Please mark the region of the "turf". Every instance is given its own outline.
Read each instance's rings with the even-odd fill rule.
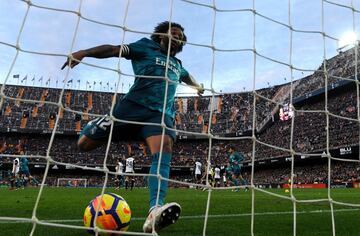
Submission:
[[[209,215],[205,235],[251,235],[251,192],[234,192],[227,190],[217,190],[211,192]],[[83,225],[82,220],[83,212],[90,200],[100,193],[101,189],[95,188],[44,188],[35,217],[44,222],[50,222],[62,225]],[[256,191],[255,198],[254,235],[293,235],[293,206],[292,201],[280,198]],[[167,201],[177,201],[182,207],[181,217],[177,223],[161,231],[159,235],[203,235],[204,219],[209,192],[191,189],[171,189],[168,194]],[[329,202],[318,202],[316,203],[296,203],[296,211],[296,235],[332,235],[331,211]],[[0,217],[12,217],[31,218],[34,206],[38,194],[39,188],[30,188],[13,191],[0,187]],[[148,189],[135,189],[131,191],[108,189],[106,192],[113,192],[123,196],[130,205],[132,212],[132,219],[129,231],[141,232],[143,223],[148,209]],[[348,207],[341,205],[334,205],[334,214],[336,235],[359,235],[358,225],[360,216],[360,208]],[[85,230],[44,225],[37,225],[33,235],[42,236],[48,236],[89,235]],[[13,236],[29,235],[33,227],[32,223],[11,222],[0,219],[0,235]],[[331,189],[331,196],[333,200],[350,203],[360,203],[360,189]],[[322,199],[327,198],[327,190],[321,189],[296,189],[294,192],[296,199]],[[290,196],[280,189],[270,191],[285,196]]]

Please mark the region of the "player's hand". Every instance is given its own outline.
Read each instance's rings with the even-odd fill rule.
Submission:
[[[202,96],[204,92],[204,86],[202,82],[198,88],[197,86],[197,92],[198,96]]]
[[[67,60],[61,68],[61,70],[65,68],[66,66],[70,66],[70,68],[72,68],[76,66],[76,65],[80,63],[78,62],[80,61],[85,57],[85,53],[82,51],[78,51],[74,53],[72,53],[72,56],[74,59],[73,58],[71,61],[69,56]],[[76,60],[74,60],[75,59],[76,59]],[[77,61],[76,61],[77,60],[79,60]]]

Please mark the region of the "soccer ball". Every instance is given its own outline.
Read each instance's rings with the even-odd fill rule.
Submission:
[[[100,202],[99,210],[96,221],[96,226],[102,229],[108,230],[119,231],[126,231],[130,225],[131,215],[131,211],[129,206],[125,200],[120,196],[116,194],[110,193],[105,193],[101,199],[101,194],[92,200],[86,208],[84,213],[83,222],[86,227],[95,227],[95,216],[97,208]],[[93,233],[93,229],[88,232]],[[99,235],[109,235],[103,233]]]
[[[285,189],[285,193],[289,193],[289,189]]]

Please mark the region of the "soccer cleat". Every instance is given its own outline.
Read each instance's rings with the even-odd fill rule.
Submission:
[[[149,214],[143,226],[143,231],[146,233],[152,233],[153,229],[153,224],[154,226],[154,231],[157,232],[161,230],[163,228],[175,223],[178,219],[180,215],[181,209],[180,205],[174,202],[172,203],[168,203],[160,207],[155,207]]]

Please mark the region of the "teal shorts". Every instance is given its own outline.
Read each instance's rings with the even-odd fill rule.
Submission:
[[[126,99],[123,99],[118,101],[115,105],[113,114],[115,118],[127,121],[143,122],[161,124],[162,114],[160,111],[156,111]],[[162,134],[163,130],[162,126],[156,125],[133,124],[115,121],[113,130],[112,139],[113,141],[128,140],[144,140],[148,137]],[[80,138],[83,135],[93,140],[105,141],[108,139],[112,122],[108,116],[100,117],[89,122],[83,129],[80,134]],[[174,119],[166,114],[164,120],[167,128],[174,128]],[[165,134],[171,137],[175,142],[176,138],[176,134],[174,130],[165,129]]]
[[[237,177],[239,177],[241,174],[241,166],[239,165],[235,165],[231,166],[233,174]]]
[[[20,175],[24,175],[28,177],[30,176],[30,174],[29,169],[24,169],[26,170],[21,170],[17,173]]]

